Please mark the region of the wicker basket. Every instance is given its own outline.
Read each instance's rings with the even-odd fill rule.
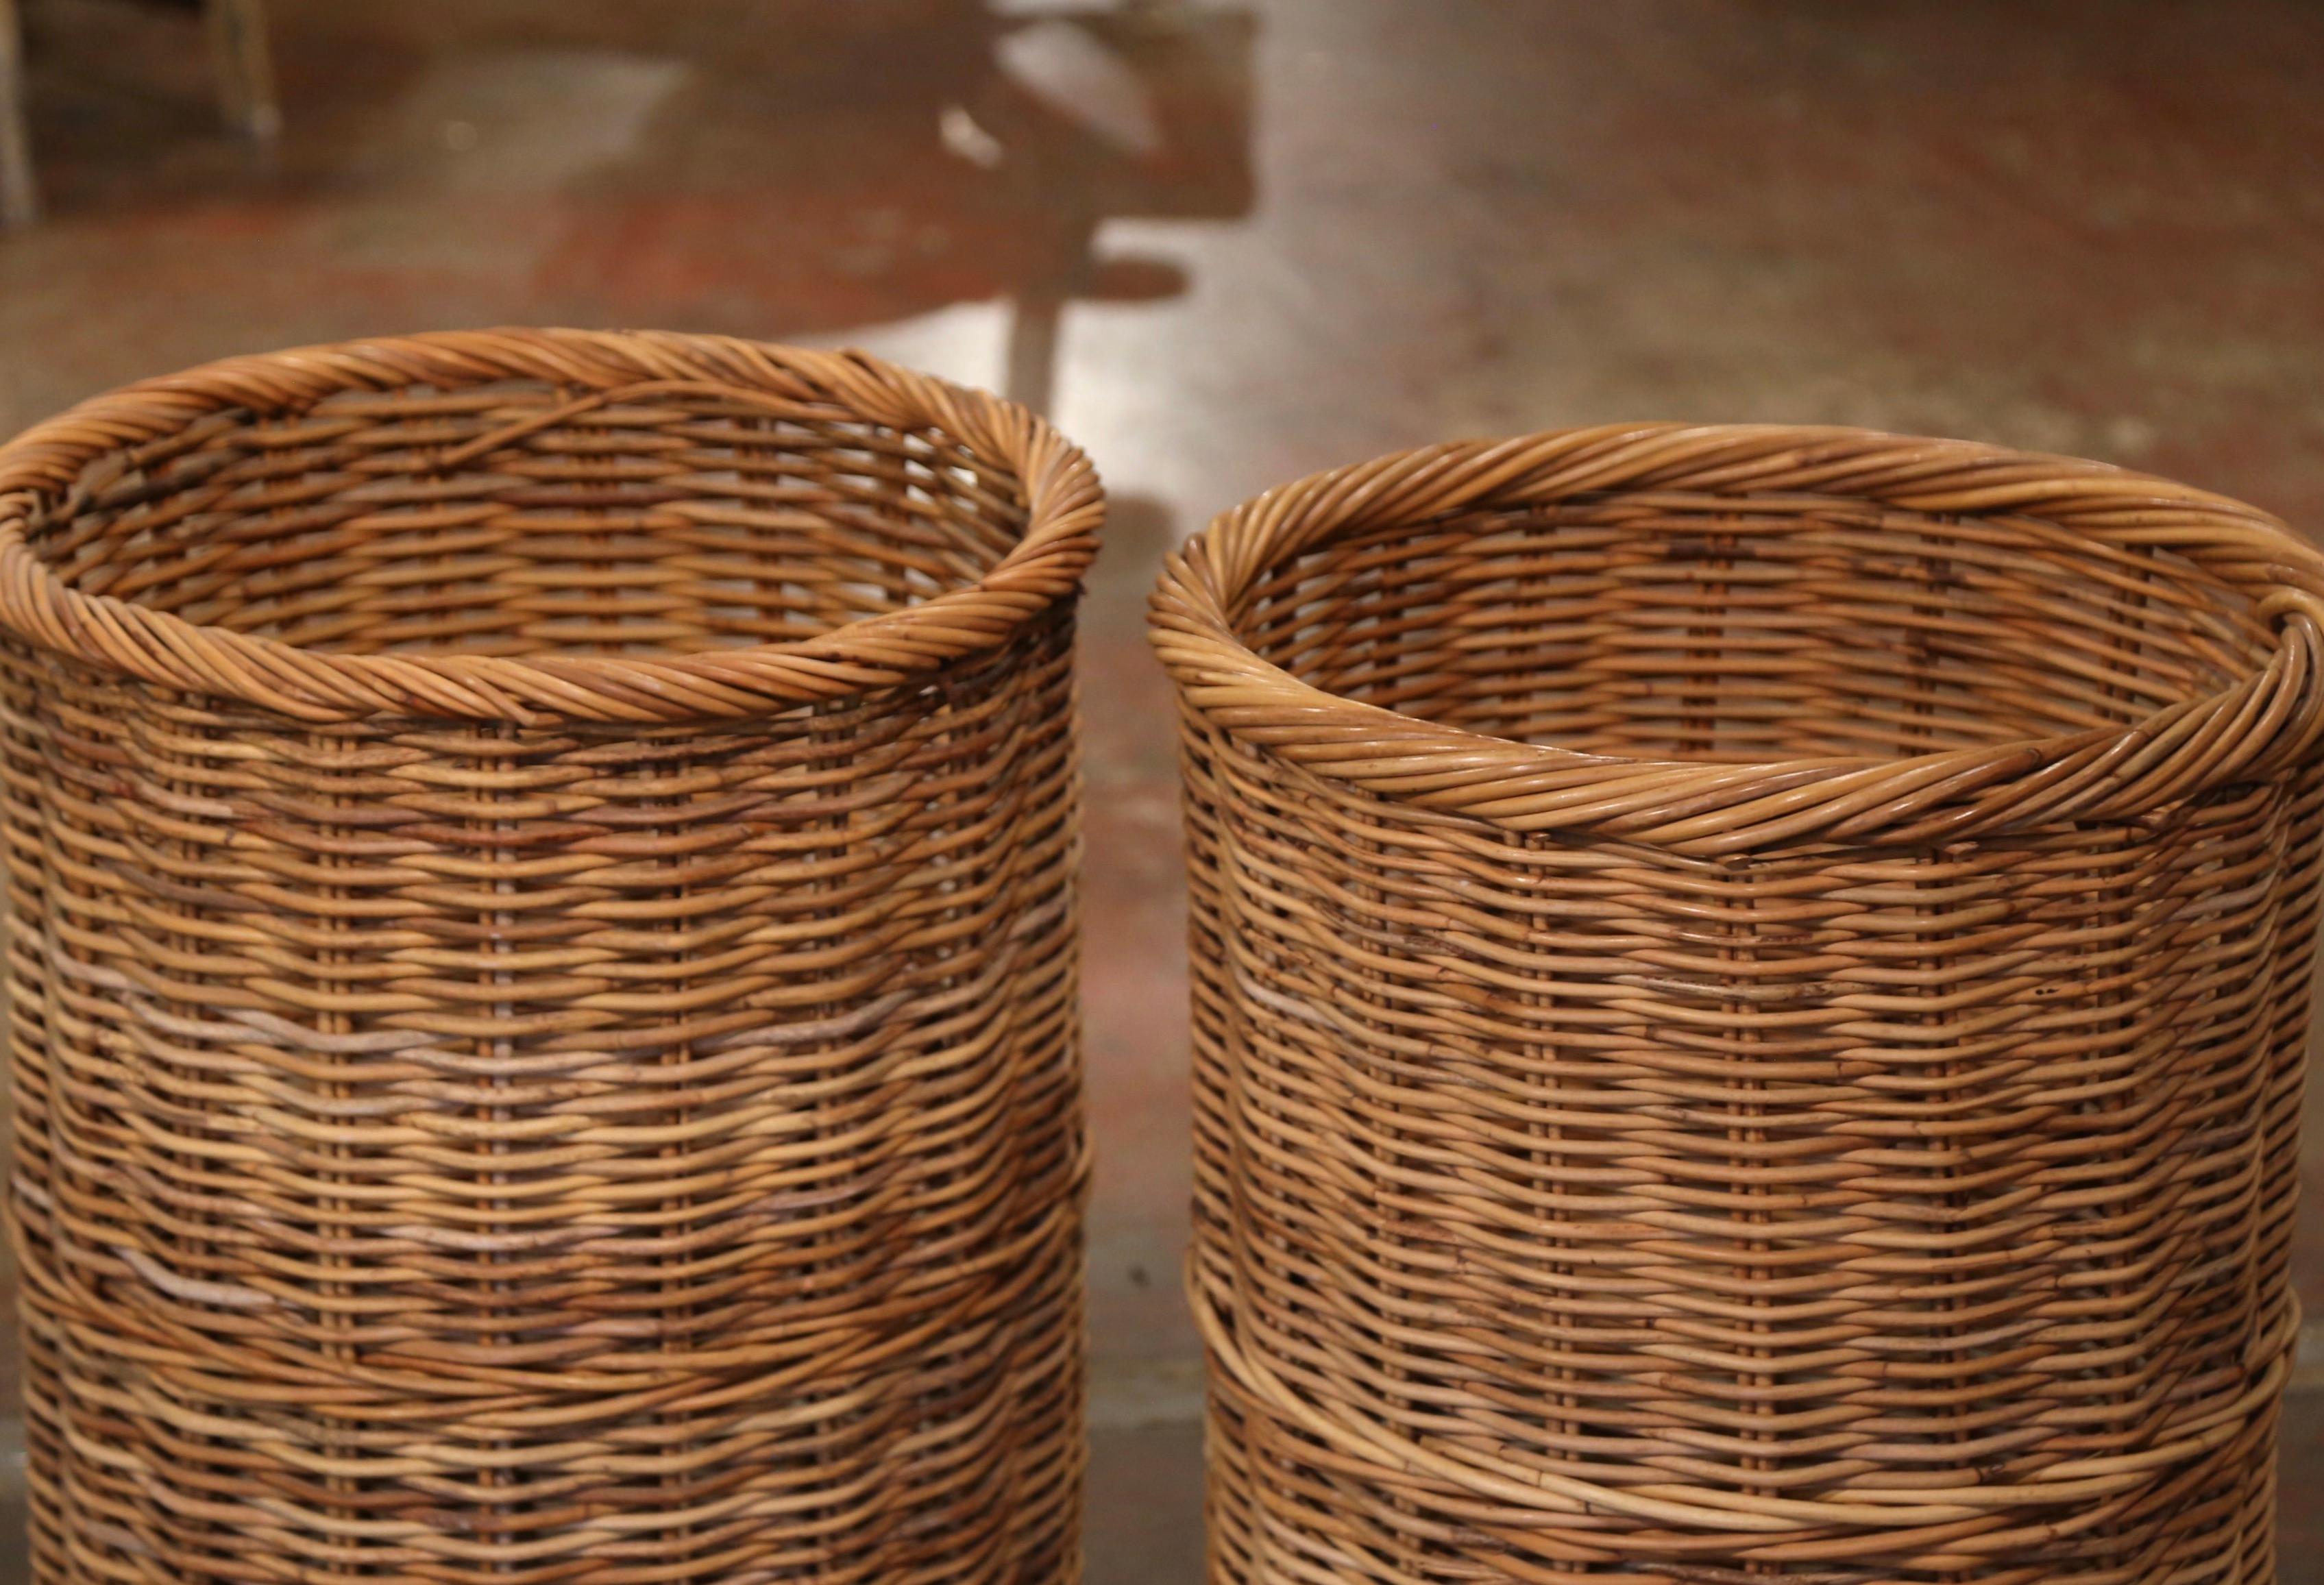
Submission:
[[[1086,461],[1026,411],[869,360],[707,337],[511,331],[388,340],[235,360],[102,396],[0,450],[0,535],[18,1239],[24,1272],[36,1575],[42,1581],[379,1580],[414,1582],[1067,1581],[1078,1573],[1082,1146],[1074,1006],[1076,807],[1072,610],[1102,506]]]
[[[2285,1261],[2317,896],[2324,563],[2264,513],[2170,484],[2084,463],[1850,431],[1637,426],[1435,447],[1308,479],[1225,514],[1171,564],[1154,601],[1154,640],[1179,689],[1193,869],[1199,1185],[1192,1292],[1212,1347],[1212,1569],[1220,1580],[1843,1582],[2272,1582],[2273,1418],[2296,1322]]]

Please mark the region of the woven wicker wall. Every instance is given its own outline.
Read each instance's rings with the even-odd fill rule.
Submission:
[[[1071,599],[1097,501],[1086,464],[1022,412],[871,363],[702,339],[509,334],[324,349],[221,366],[103,400],[0,453],[0,615],[19,636],[1,667],[14,932],[12,1048],[37,1571],[42,1580],[247,1579],[345,1572],[407,1580],[1067,1580],[1077,1571],[1083,1152],[1074,1014],[1076,812]]]
[[[2293,1340],[2286,1268],[2324,799],[2312,769],[2324,561],[2248,508],[2095,466],[1847,432],[1643,427],[1416,453],[1291,485],[1221,519],[1163,578],[1155,640],[1180,687],[1194,888],[1199,1184],[1193,1293],[1212,1341],[1212,1566],[1221,1580],[1738,1580],[1754,1568],[1828,1581],[2272,1580],[2273,1423]]]

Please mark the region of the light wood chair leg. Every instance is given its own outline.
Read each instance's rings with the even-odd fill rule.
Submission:
[[[15,0],[0,0],[0,230],[30,226],[38,219],[40,207],[29,134],[20,23]]]
[[[281,115],[276,94],[263,0],[208,0],[207,12],[221,113],[229,128],[262,145],[272,145],[281,131]]]

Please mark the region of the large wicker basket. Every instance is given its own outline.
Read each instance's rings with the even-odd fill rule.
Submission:
[[[36,1577],[44,1581],[756,1582],[1069,1581],[1078,1573],[1082,1145],[1074,1008],[1077,812],[1071,615],[1102,505],[1084,457],[1024,410],[872,361],[710,337],[509,331],[371,342],[231,361],[102,396],[0,450],[16,1236],[23,1269]]]
[[[1155,597],[1154,640],[1179,689],[1194,884],[1199,1191],[1192,1292],[1212,1347],[1212,1567],[1219,1580],[1819,1582],[2272,1582],[2273,1421],[2296,1322],[2285,1263],[2317,894],[2324,562],[2263,512],[2098,465],[1850,431],[1647,425],[1441,447],[1317,476],[1226,513],[1172,563]]]

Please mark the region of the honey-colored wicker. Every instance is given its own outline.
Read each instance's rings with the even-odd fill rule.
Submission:
[[[1221,1581],[1810,1581],[1814,1585],[2272,1582],[2274,1418],[2296,1322],[2286,1259],[2324,799],[2311,766],[2324,717],[2324,560],[2252,508],[2102,465],[1848,430],[1637,425],[1434,447],[1306,479],[1225,513],[1169,565],[1153,602],[1153,639],[1179,691],[1193,883],[1198,1192],[1190,1288],[1210,1345],[1212,1574]]]
[[[383,1580],[445,1585],[1066,1582],[1078,1576],[1083,1145],[1074,1002],[1077,800],[1071,659],[1073,606],[1102,507],[1084,458],[1025,410],[865,358],[693,336],[502,331],[364,342],[226,362],[102,396],[0,449],[0,568],[17,1242],[23,1267],[35,1577],[43,1582]]]

